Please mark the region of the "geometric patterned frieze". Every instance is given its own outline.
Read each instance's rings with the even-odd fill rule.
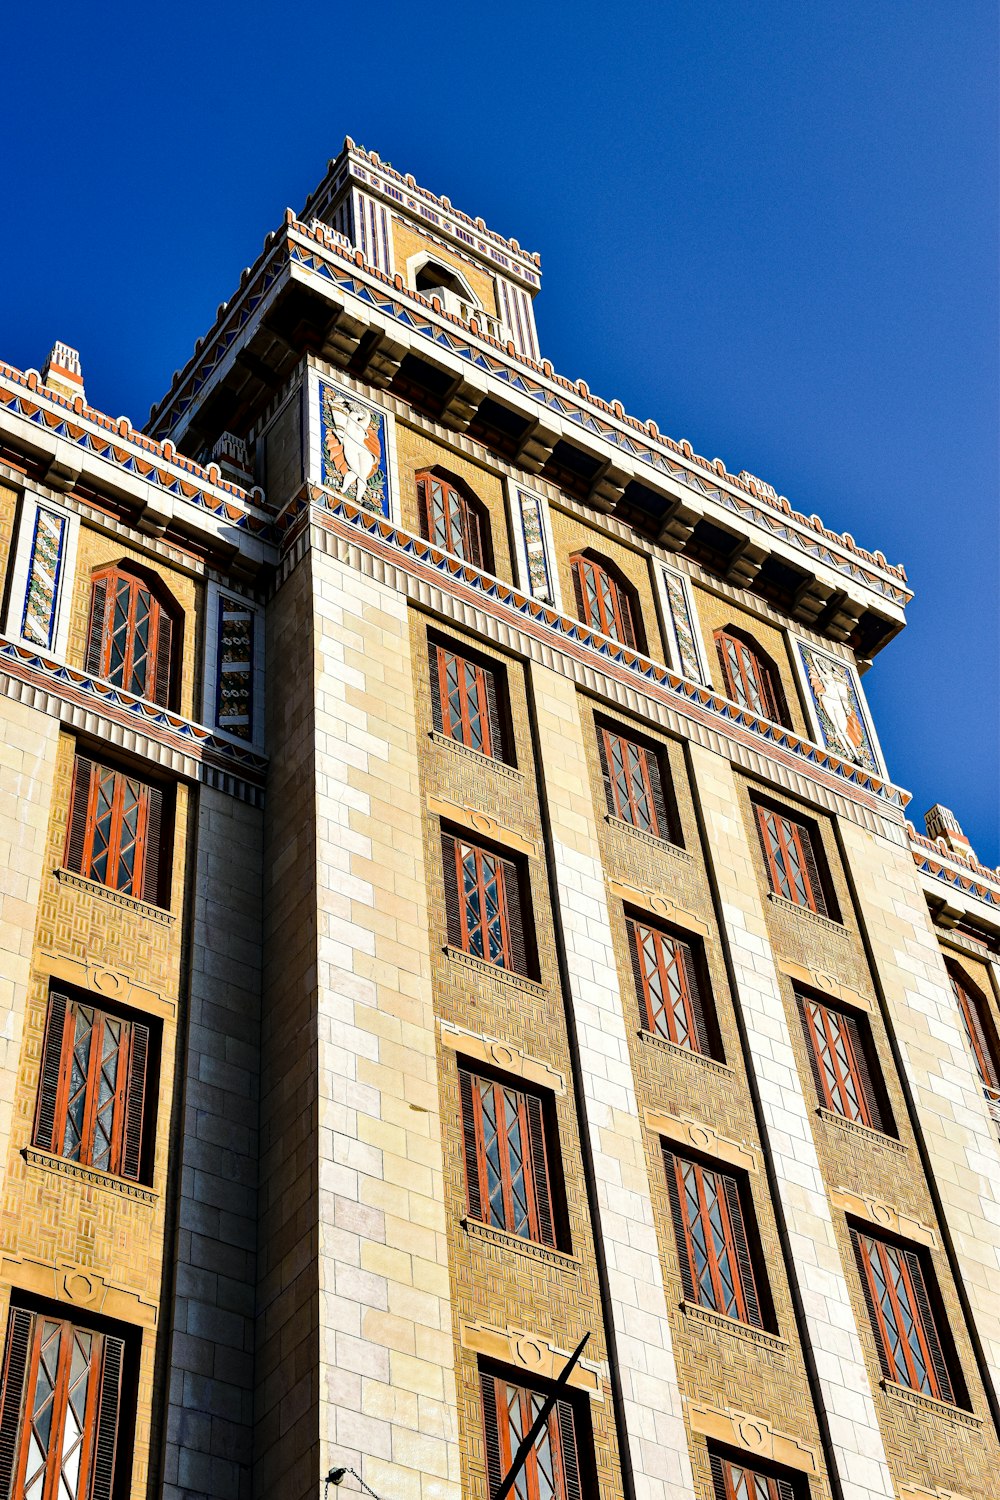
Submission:
[[[812,1447],[789,1435],[778,1431],[763,1417],[729,1410],[700,1403],[690,1403],[689,1410],[692,1431],[707,1438],[730,1445],[755,1456],[813,1475],[819,1473],[818,1455]]]
[[[461,1320],[460,1339],[462,1346],[475,1353],[498,1360],[543,1379],[550,1380],[557,1377],[565,1365],[572,1351],[561,1349],[543,1334],[519,1328],[499,1328],[484,1322]],[[582,1357],[568,1377],[567,1384],[587,1392],[593,1399],[604,1400],[602,1365]]]

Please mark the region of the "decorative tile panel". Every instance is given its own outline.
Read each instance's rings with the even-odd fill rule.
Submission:
[[[220,592],[218,604],[218,671],[216,717],[216,726],[248,741],[253,739],[253,704],[254,610],[242,601]]]
[[[659,580],[667,630],[668,645],[671,657],[670,665],[685,677],[700,683],[708,683],[710,679],[704,662],[689,583],[684,576],[660,564],[656,569]]]
[[[821,743],[843,759],[852,761],[870,771],[880,773],[882,763],[864,704],[854,668],[846,662],[803,641],[796,641],[797,649],[806,687],[807,702]]]
[[[552,546],[548,531],[544,500],[530,491],[516,484],[513,488],[516,526],[525,584],[533,597],[546,603],[555,604],[556,600],[553,584],[554,569],[551,560]]]
[[[390,469],[387,448],[387,415],[351,391],[324,380],[319,383],[321,452],[320,457],[322,484],[331,491],[371,512],[388,518],[392,515]]]
[[[55,629],[57,605],[68,520],[66,516],[40,506],[36,509],[21,632],[23,638],[45,648],[51,648]]]

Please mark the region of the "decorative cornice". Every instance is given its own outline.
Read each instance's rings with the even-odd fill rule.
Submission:
[[[827,929],[838,933],[847,937],[847,929],[844,924],[813,910],[809,907],[785,898],[776,892],[768,892],[768,899],[775,905]]]
[[[777,1430],[763,1417],[701,1403],[690,1402],[688,1411],[692,1432],[734,1446],[743,1451],[809,1474],[820,1473],[817,1449],[799,1439]]]
[[[268,535],[271,522],[261,489],[248,492],[222,479],[217,465],[201,466],[177,452],[169,438],[161,442],[132,427],[127,417],[113,419],[94,408],[85,405],[81,396],[70,400],[43,384],[35,371],[23,372],[0,360],[0,409],[26,419],[54,438],[63,439],[71,453],[74,448],[108,462],[165,495],[201,508],[228,524],[256,536]]]
[[[662,436],[655,422],[644,423],[627,415],[619,402],[608,403],[592,395],[584,381],[573,382],[556,374],[548,360],[539,364],[464,323],[456,316],[434,308],[430,300],[368,264],[360,251],[352,251],[318,228],[299,222],[289,209],[284,224],[268,236],[256,265],[245,273],[233,298],[221,306],[218,319],[150,415],[150,430],[176,429],[229,353],[247,324],[260,314],[263,303],[292,271],[306,280],[316,276],[339,295],[357,301],[507,387],[510,397],[540,416],[545,410],[643,467],[655,471],[761,529],[902,609],[912,596],[903,566],[889,564],[881,553],[860,548],[849,534],[829,531],[816,516],[807,517],[753,476],[730,474],[721,460],[709,461],[694,453],[689,443]]]
[[[880,1383],[887,1396],[905,1405],[923,1410],[955,1425],[976,1429],[981,1428],[983,1424],[983,1419],[958,1407],[896,1383],[884,1378]]]
[[[267,760],[225,737],[218,736],[204,726],[109,684],[104,680],[0,636],[0,693],[30,703],[70,726],[94,733],[125,749],[171,767],[183,775],[208,781],[210,771],[223,779],[258,789],[262,787]]]
[[[826,970],[812,969],[795,960],[777,957],[775,963],[779,971],[796,983],[806,986],[838,1000],[853,1008],[863,1010],[870,1015],[876,1007],[874,1001],[853,988]]]
[[[605,813],[605,821],[609,826],[631,838],[646,845],[650,848],[688,862],[693,862],[694,858],[688,851],[666,839],[661,838],[653,834],[609,813]]]
[[[562,1272],[579,1273],[582,1264],[578,1257],[551,1248],[533,1241],[523,1239],[512,1233],[467,1217],[460,1221],[469,1238],[546,1264]]]
[[[889,1230],[911,1241],[919,1243],[933,1249],[937,1247],[937,1235],[934,1227],[916,1219],[901,1209],[877,1199],[855,1193],[847,1189],[839,1188],[830,1192],[830,1200],[835,1207],[881,1229]]]
[[[566,1076],[545,1062],[510,1044],[484,1034],[472,1032],[446,1020],[441,1020],[440,1027],[442,1044],[451,1050],[525,1079],[559,1095],[566,1094]]]
[[[520,831],[502,822],[488,813],[470,804],[464,804],[429,793],[426,800],[427,809],[434,815],[459,824],[477,834],[515,850],[534,860],[538,856],[537,844]]]
[[[1000,907],[1000,870],[984,866],[974,858],[958,855],[946,849],[942,842],[934,841],[916,832],[912,825],[908,823],[907,828],[912,856],[919,871],[960,891],[969,894],[990,905]]]
[[[712,937],[712,928],[695,914],[678,905],[671,895],[653,887],[641,886],[615,878],[608,878],[609,888],[614,895],[623,901],[647,911],[664,920],[675,924],[690,933],[695,933],[706,941]]]
[[[286,510],[286,552],[298,542],[309,522],[421,582],[446,588],[448,594],[471,605],[481,616],[500,621],[544,643],[545,649],[561,651],[681,713],[684,717],[718,730],[726,739],[756,749],[775,762],[799,771],[844,796],[896,821],[910,794],[785,728],[734,704],[714,690],[677,676],[662,665],[589,629],[586,625],[518,592],[510,585],[447,554],[420,537],[331,495],[316,485],[305,486],[293,516]]]
[[[29,1165],[53,1175],[66,1177],[152,1207],[157,1203],[158,1195],[152,1190],[137,1183],[32,1147],[24,1147],[21,1154]]]
[[[54,872],[60,883],[87,892],[119,908],[129,910],[162,926],[172,926],[176,921],[176,914],[62,867],[58,867]]]
[[[833,1126],[866,1139],[874,1144],[896,1153],[905,1154],[907,1147],[898,1139],[860,1123],[850,1120],[834,1111],[821,1106],[816,1111],[819,1117]]]
[[[787,1353],[791,1349],[788,1340],[740,1321],[686,1299],[680,1303],[682,1311],[691,1322],[702,1324],[728,1336],[736,1338],[776,1353]]]
[[[523,781],[524,773],[516,767],[480,752],[455,740],[439,731],[433,729],[428,736],[437,745],[449,752],[454,752],[460,756],[469,759],[471,763],[478,764],[489,774],[493,774],[519,782]]]
[[[642,1043],[664,1050],[671,1056],[682,1059],[706,1070],[730,1079],[735,1079],[734,1069],[717,1059],[677,1044],[655,1032],[642,1028],[637,1034]]]
[[[711,1124],[647,1107],[644,1112],[644,1123],[648,1130],[674,1144],[701,1152],[751,1174],[759,1173],[759,1155],[756,1147],[720,1135]]]
[[[446,945],[444,951],[449,960],[460,967],[467,967],[479,973],[484,980],[492,980],[497,984],[501,993],[506,989],[517,990],[546,999],[550,993],[546,986],[510,970],[502,968],[452,945]]]
[[[555,1379],[565,1366],[571,1351],[563,1349],[548,1336],[534,1331],[511,1327],[498,1327],[484,1322],[461,1319],[459,1326],[460,1341],[463,1348],[512,1365],[546,1380]],[[594,1360],[582,1358],[570,1374],[567,1383],[571,1386],[587,1391],[592,1398],[603,1399],[603,1384],[600,1366]]]

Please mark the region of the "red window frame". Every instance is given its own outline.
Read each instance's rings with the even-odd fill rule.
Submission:
[[[645,747],[603,727],[601,733],[613,814],[622,820],[657,837],[665,837],[665,830],[661,830],[654,793],[653,776],[658,774],[658,768],[650,765],[650,754]]]
[[[561,1399],[554,1404],[545,1425],[526,1459],[513,1493],[520,1500],[582,1500],[581,1461],[575,1415],[572,1402]],[[520,1444],[535,1420],[545,1399],[544,1393],[510,1382],[501,1376],[481,1371],[480,1376],[489,1494],[493,1494],[507,1473]]]
[[[628,917],[629,940],[644,1029],[665,1038],[674,1044],[695,1052],[708,1054],[702,1003],[692,951],[690,945],[652,925]]]
[[[514,867],[500,856],[460,838],[454,838],[455,870],[458,894],[460,945],[465,952],[501,968],[513,968],[513,952],[508,909],[506,869]]]
[[[112,1500],[120,1409],[123,1340],[60,1319],[14,1307],[9,1314],[0,1405],[0,1493],[21,1497],[29,1490],[41,1500]]]
[[[98,883],[155,904],[158,898],[163,792],[125,773],[79,755],[75,758],[64,861],[66,867]]]
[[[742,1463],[736,1464],[716,1454],[710,1454],[710,1460],[715,1500],[795,1500],[795,1492],[791,1483],[786,1479],[764,1474]]]
[[[981,1012],[982,1000],[969,981],[949,964],[947,970],[979,1076],[985,1090],[995,1097],[1000,1096],[1000,1070],[989,1041]]]
[[[763,1328],[759,1297],[748,1248],[738,1182],[733,1175],[711,1168],[663,1148],[685,1295],[687,1299],[742,1323]]]
[[[477,510],[465,495],[456,486],[440,476],[432,473],[417,475],[418,500],[423,534],[431,543],[479,568],[484,568],[483,531],[482,520]]]
[[[779,698],[775,688],[773,673],[754,649],[739,636],[724,629],[715,632],[715,638],[728,696],[743,708],[774,722],[781,722],[779,711]]]
[[[578,605],[583,621],[593,629],[630,648],[635,648],[637,640],[631,602],[625,590],[602,564],[593,558],[579,555],[570,560]]]
[[[824,1107],[844,1118],[877,1130],[884,1128],[868,1069],[858,1021],[814,996],[804,994],[799,996],[807,1039],[811,1049],[814,1076]]]
[[[173,622],[150,583],[140,575],[116,566],[98,570],[92,577],[91,606],[86,663],[88,671],[107,680],[129,692],[166,706],[170,698]]]
[[[947,1402],[954,1403],[953,1387],[941,1347],[918,1254],[852,1227],[851,1234],[865,1298],[883,1372],[888,1380]]]
[[[111,1174],[135,1180],[139,1178],[143,1133],[149,1037],[149,1027],[54,993],[49,997],[32,1142],[40,1149]]]
[[[459,1075],[465,1151],[467,1202],[471,1218],[526,1239],[554,1247],[555,1243],[552,1197],[542,1100],[538,1095],[460,1066]]]
[[[448,647],[435,644],[434,649],[442,732],[450,739],[492,758],[500,758],[500,746],[495,742],[490,687],[491,672]]]
[[[795,904],[823,915],[828,915],[826,900],[820,881],[810,829],[787,815],[758,804],[756,815],[772,891]]]

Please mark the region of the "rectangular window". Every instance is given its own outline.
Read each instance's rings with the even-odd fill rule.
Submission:
[[[552,1199],[545,1136],[542,1099],[538,1096],[460,1067],[459,1072],[469,1213],[474,1219],[549,1246],[555,1245]]]
[[[643,1028],[692,1051],[708,1055],[710,1048],[702,995],[691,945],[657,927],[632,919],[627,919],[629,942]]]
[[[735,1176],[705,1167],[663,1148],[685,1297],[707,1308],[756,1327],[764,1327],[747,1240],[739,1185]]]
[[[819,877],[812,831],[807,825],[762,805],[756,805],[755,811],[772,891],[787,900],[823,915],[829,915],[824,891]]]
[[[432,709],[435,729],[454,741],[497,760],[505,759],[497,703],[496,673],[445,645],[431,643],[430,652]]]
[[[124,1344],[120,1338],[81,1327],[66,1320],[14,1307],[9,1314],[0,1405],[0,1493],[28,1500],[111,1500],[117,1452]]]
[[[516,864],[498,854],[458,836],[442,833],[442,842],[449,943],[497,967],[526,975],[527,965],[520,887]]]
[[[1000,1096],[1000,1070],[997,1065],[994,1049],[987,1031],[986,1010],[985,1001],[965,975],[948,964],[949,977],[958,1006],[964,1029],[984,1089],[994,1097]]]
[[[776,1477],[748,1467],[744,1462],[731,1462],[714,1453],[710,1457],[714,1494],[714,1500],[796,1500],[796,1488],[793,1482],[783,1477]]]
[[[598,742],[608,810],[612,815],[653,836],[677,843],[681,842],[675,819],[668,815],[659,758],[653,750],[603,726],[598,726]]]
[[[916,1251],[905,1249],[852,1227],[851,1236],[884,1378],[943,1401],[954,1402],[953,1388],[930,1303],[920,1258]]]
[[[49,998],[32,1144],[74,1162],[137,1181],[141,1166],[150,1028],[138,1022],[125,1020],[55,993]]]
[[[798,999],[810,1053],[810,1058],[820,1099],[826,1108],[847,1119],[881,1131],[885,1128],[868,1061],[860,1020],[808,995],[798,995]]]
[[[153,904],[160,903],[160,881],[163,792],[133,777],[77,754],[75,761],[65,855],[66,867],[100,883]]]
[[[583,1500],[582,1469],[577,1417],[572,1401],[557,1400],[527,1458],[511,1494],[513,1500]],[[489,1490],[491,1496],[507,1474],[521,1442],[535,1421],[545,1400],[545,1393],[510,1383],[504,1378],[481,1370],[480,1375]]]

